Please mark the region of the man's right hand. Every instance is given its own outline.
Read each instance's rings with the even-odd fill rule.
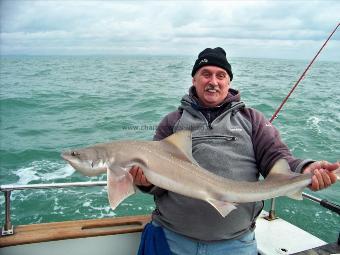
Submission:
[[[130,170],[130,172],[134,180],[134,184],[138,186],[142,186],[147,187],[153,186],[152,185],[147,179],[144,174],[142,169],[141,168],[137,166],[133,166]]]

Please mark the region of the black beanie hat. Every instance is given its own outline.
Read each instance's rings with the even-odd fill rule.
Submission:
[[[194,76],[198,69],[199,69],[204,66],[210,65],[215,66],[225,69],[229,76],[231,81],[233,79],[233,75],[232,71],[231,66],[227,60],[226,56],[226,52],[220,47],[216,47],[218,48],[210,49],[212,48],[207,48],[200,53],[199,52],[198,58],[195,62],[191,75]]]

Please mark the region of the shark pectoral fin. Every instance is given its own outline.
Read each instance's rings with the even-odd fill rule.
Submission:
[[[232,210],[236,209],[236,208],[235,204],[229,202],[216,200],[214,199],[208,199],[207,202],[211,204],[223,217],[226,217]]]
[[[125,199],[131,195],[135,193],[135,187],[133,183],[133,179],[132,175],[129,172],[125,171],[123,172],[126,174],[122,175],[122,170],[119,171],[112,170],[109,168],[107,168],[107,179],[108,197],[111,208],[114,209]],[[117,172],[121,173],[120,174],[116,174]]]
[[[304,187],[295,192],[287,195],[289,198],[297,200],[303,200],[302,191],[303,193]]]

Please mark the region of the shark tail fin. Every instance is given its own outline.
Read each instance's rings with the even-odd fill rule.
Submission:
[[[107,168],[107,181],[108,197],[111,208],[114,209],[125,199],[131,195],[135,193],[135,188],[132,175],[127,171],[121,168],[113,169]]]

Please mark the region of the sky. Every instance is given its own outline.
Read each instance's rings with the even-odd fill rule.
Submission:
[[[0,55],[7,55],[134,55],[196,55],[206,47],[223,47],[227,52],[227,56],[236,57],[306,59],[312,59],[331,32],[340,21],[340,1],[286,0],[274,0],[266,1],[255,0],[247,1],[243,0],[195,1],[172,0],[162,1],[132,1],[48,0],[44,1],[32,0],[1,0]],[[340,61],[340,27],[319,57],[323,60]]]

